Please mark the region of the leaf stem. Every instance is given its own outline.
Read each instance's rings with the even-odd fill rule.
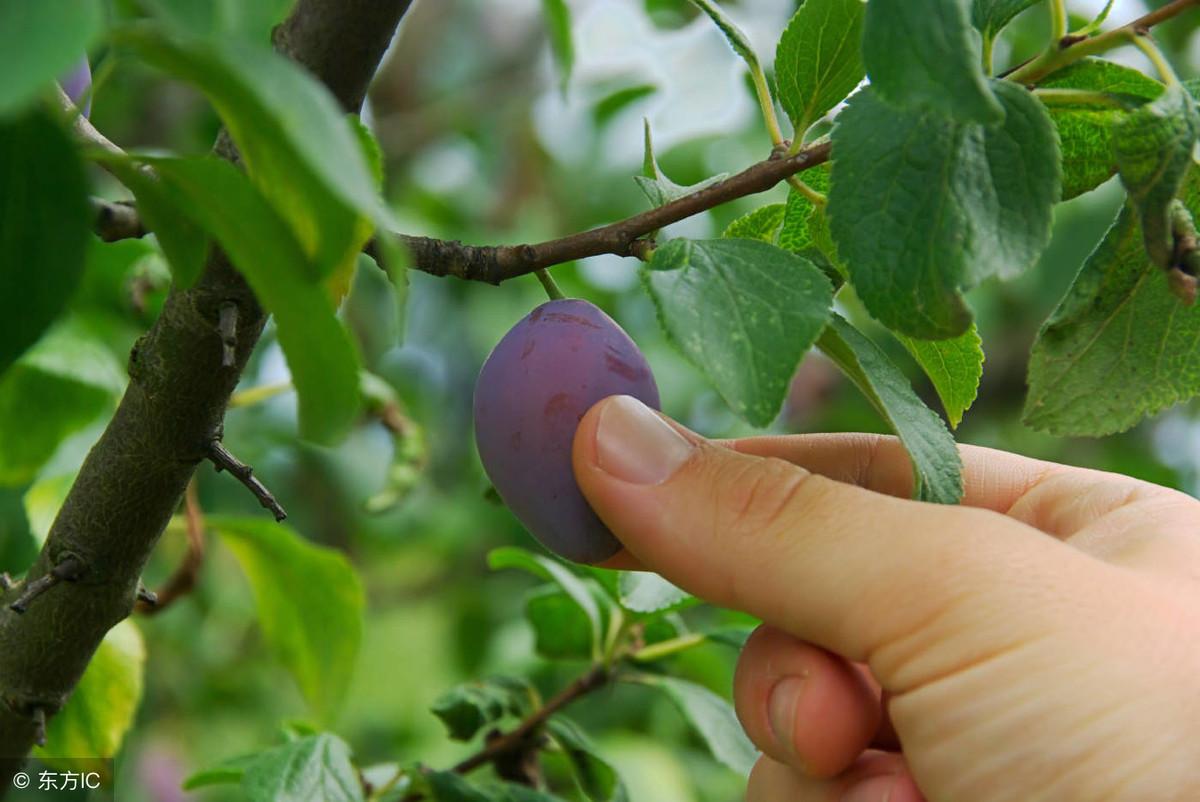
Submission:
[[[1177,86],[1180,82],[1174,70],[1162,52],[1148,35],[1138,32],[1129,32],[1129,38],[1136,47],[1151,61],[1164,83],[1170,86]]]
[[[785,142],[765,75],[761,65],[753,63],[750,70],[756,94],[763,118],[773,145],[780,146]],[[804,131],[798,130],[793,134],[798,141],[802,136]]]
[[[707,636],[701,633],[693,633],[646,646],[632,653],[629,658],[637,662],[653,662],[687,650],[704,643],[708,640]]]
[[[1065,0],[1050,0],[1048,5],[1051,18],[1051,47],[1056,47],[1068,33],[1069,23]]]
[[[1038,88],[1033,91],[1034,96],[1047,106],[1054,107],[1093,107],[1100,106],[1123,110],[1127,110],[1130,106],[1129,102],[1120,96],[1110,93],[1100,91],[1062,88]]]
[[[792,176],[787,179],[789,185],[816,206],[823,206],[827,204],[828,200],[826,195],[818,191],[806,183],[796,176]]]
[[[545,290],[550,300],[564,300],[566,296],[553,278],[546,269],[540,269],[533,272]]]

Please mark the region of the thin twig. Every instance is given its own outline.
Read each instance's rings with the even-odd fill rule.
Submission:
[[[139,605],[138,612],[150,616],[161,614],[175,602],[190,593],[196,586],[203,563],[206,547],[204,534],[205,528],[202,511],[199,504],[196,482],[194,478],[189,484],[185,493],[184,501],[187,543],[187,549],[183,560],[163,586],[157,592],[157,602],[153,605]]]
[[[60,106],[68,116],[72,130],[77,139],[86,145],[97,148],[114,156],[124,157],[126,152],[102,134],[78,108],[62,88],[58,86],[57,91]],[[120,180],[120,176],[115,173],[105,162],[100,162],[100,166],[108,171]]]
[[[84,563],[78,558],[70,554],[59,562],[48,572],[42,576],[27,583],[19,597],[9,605],[9,609],[19,614],[25,613],[32,602],[55,586],[64,581],[73,581],[79,578],[84,570]]]
[[[453,771],[465,774],[505,756],[523,747],[548,719],[565,707],[578,699],[607,684],[611,678],[611,672],[604,666],[594,666],[591,670],[574,681],[510,731],[488,741],[484,748],[454,766]]]
[[[253,476],[253,468],[241,462],[228,451],[219,440],[214,439],[210,445],[209,457],[218,472],[225,470],[237,478],[258,500],[263,507],[271,511],[278,523],[287,518],[286,512],[263,483]]]

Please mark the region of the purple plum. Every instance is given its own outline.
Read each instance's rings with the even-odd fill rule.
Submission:
[[[573,437],[583,415],[597,402],[612,395],[630,395],[656,409],[660,406],[659,392],[649,365],[633,341],[606,313],[587,301],[570,299],[546,302],[515,325],[496,346],[482,368],[474,392],[475,441],[484,467],[501,498],[531,533],[546,547],[569,560],[596,564],[618,553],[620,544],[586,502],[574,478],[571,457]]]
[[[67,95],[76,103],[85,95],[91,86],[91,73],[89,61],[85,54],[72,71],[60,78],[60,84]],[[85,117],[90,116],[91,100],[90,95],[81,110]]]

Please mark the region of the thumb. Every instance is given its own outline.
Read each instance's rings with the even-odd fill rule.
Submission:
[[[600,402],[582,419],[574,441],[573,463],[577,481],[595,511],[643,566],[713,603],[746,611],[779,628],[852,659],[864,661],[890,645],[908,642],[898,653],[923,648],[910,638],[943,640],[985,626],[989,639],[980,649],[997,649],[999,639],[1024,641],[1047,617],[1066,612],[1062,587],[1071,585],[1071,574],[1094,569],[1085,556],[1030,527],[989,510],[927,504],[887,496],[827,479],[785,461],[742,454],[709,442],[668,421],[633,398],[618,395]]]

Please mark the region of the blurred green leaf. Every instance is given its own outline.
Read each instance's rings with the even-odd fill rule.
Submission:
[[[416,776],[415,790],[433,802],[562,802],[558,798],[527,787],[508,783],[492,783],[480,785],[472,785],[466,778],[452,771],[424,771]]]
[[[565,717],[556,716],[547,721],[547,728],[551,736],[568,757],[581,792],[592,802],[627,802],[628,796],[619,776],[613,767],[596,753],[596,749],[581,728]]]
[[[166,37],[152,28],[134,27],[116,33],[113,40],[155,66],[203,90],[222,117],[256,186],[290,225],[317,277],[325,277],[358,254],[372,231],[362,218],[386,228],[396,228],[393,218],[379,194],[359,137],[328,90],[300,67],[269,49],[246,42]]]
[[[811,124],[822,117],[854,90],[865,76],[861,53],[861,38],[866,5],[860,0],[806,0],[795,13],[780,39],[776,53],[775,76],[781,104],[793,122],[796,137],[801,137]]]
[[[827,212],[839,259],[845,263],[857,292],[873,316],[892,329],[920,339],[944,339],[964,334],[973,316],[959,292],[991,277],[1012,278],[1034,263],[1049,242],[1053,206],[1060,198],[1060,174],[1057,138],[1045,108],[1022,87],[998,80],[993,86],[1008,113],[1002,125],[986,127],[915,111],[900,111],[888,105],[870,88],[857,94],[840,115],[833,133],[834,163]]]
[[[542,6],[551,47],[558,68],[562,90],[565,94],[572,73],[575,55],[572,34],[571,12],[565,0],[542,0]]]
[[[551,660],[591,660],[596,652],[597,631],[588,616],[570,596],[554,586],[543,586],[529,591],[525,604],[525,615],[533,630],[535,638],[535,652],[545,658]]]
[[[882,350],[840,316],[836,315],[817,344],[862,391],[904,444],[912,462],[914,481],[914,497],[924,501],[953,504],[961,499],[963,491],[962,464],[954,439],[939,416],[927,407],[914,392],[908,380]]]
[[[264,636],[274,653],[295,678],[305,698],[325,723],[333,720],[346,693],[356,663],[363,632],[364,592],[357,573],[341,553],[310,543],[285,526],[259,519],[212,517],[208,523],[217,531],[237,558],[254,591]]]
[[[527,714],[538,701],[537,693],[525,680],[513,677],[493,677],[480,681],[475,681],[459,685],[446,692],[435,701],[431,710],[445,725],[451,738],[462,741],[469,741],[482,729],[491,725],[510,715],[519,717]]]
[[[956,428],[961,421],[964,414],[975,401],[983,371],[984,356],[981,339],[976,328],[973,324],[964,335],[948,340],[929,341],[912,339],[901,334],[895,335],[918,363],[931,381],[945,409],[952,428]]]
[[[738,239],[755,239],[774,244],[784,219],[785,204],[776,203],[761,207],[738,218],[729,224],[722,235],[725,238]]]
[[[873,0],[867,5],[863,27],[863,59],[875,93],[890,104],[915,114],[933,108],[948,122],[994,124],[1004,121],[1006,110],[997,97],[982,68],[979,43],[971,28],[969,0]]]
[[[240,756],[226,760],[212,767],[195,772],[186,779],[182,785],[182,790],[189,791],[216,785],[236,784],[240,783],[245,775],[247,768],[261,757],[261,753]]]
[[[1137,211],[1127,202],[1104,239],[1087,260],[1064,298],[1045,324],[1034,345],[1029,365],[1029,388],[1023,420],[1032,427],[1061,436],[1103,436],[1128,429],[1144,418],[1200,392],[1200,358],[1194,346],[1200,336],[1200,307],[1186,305],[1169,289],[1167,272],[1152,263],[1144,250]],[[1200,212],[1200,176],[1194,173],[1186,181],[1184,198],[1193,215]]]
[[[707,375],[737,416],[760,428],[770,424],[779,412],[799,361],[815,340],[829,318],[833,290],[827,278],[810,261],[767,243],[753,240],[676,240],[657,248],[649,265],[642,268],[643,279],[656,307],[663,328],[688,359]]]
[[[115,756],[126,734],[132,725],[142,696],[144,667],[146,655],[141,633],[132,621],[127,620],[120,623],[106,634],[81,679],[62,710],[50,719],[47,726],[46,745],[35,750],[37,757],[47,760],[96,757],[110,758]]]
[[[241,785],[250,802],[364,802],[363,789],[352,761],[350,748],[342,739],[328,732],[298,739],[261,754],[245,765]]]
[[[194,159],[151,159],[158,175],[174,189],[172,195],[180,200],[176,212],[188,215],[220,242],[266,309],[275,316],[279,336],[299,397],[300,431],[305,437],[324,444],[338,441],[356,420],[360,407],[358,361],[347,331],[338,321],[331,304],[315,278],[305,275],[304,265],[309,263],[284,223],[243,174],[225,161],[209,157]]]
[[[660,689],[667,695],[707,744],[714,757],[738,773],[747,775],[760,755],[744,733],[730,703],[702,686],[673,677],[653,675],[636,675],[634,681]]]
[[[46,477],[38,477],[26,490],[23,496],[23,504],[29,524],[29,530],[39,546],[43,544],[48,536],[54,520],[66,498],[75,479],[75,472]]]
[[[1181,84],[1167,86],[1163,94],[1115,123],[1113,129],[1113,150],[1121,180],[1138,210],[1146,249],[1152,261],[1160,267],[1170,266],[1174,254],[1174,241],[1168,208],[1179,192],[1193,162],[1194,149],[1200,132],[1200,113],[1193,98]]]
[[[513,568],[524,570],[534,575],[557,584],[574,602],[587,617],[592,629],[593,656],[598,656],[603,623],[601,612],[594,596],[583,580],[559,562],[515,547],[503,547],[494,550],[488,554],[488,564],[494,570]]]
[[[1013,19],[1023,11],[1037,4],[1043,0],[973,0],[971,10],[973,25],[987,38],[993,38]]]
[[[0,378],[0,484],[17,485],[29,482],[65,438],[112,409],[124,386],[123,370],[110,353],[72,318],[59,324]]]
[[[1063,164],[1063,199],[1067,200],[1095,188],[1116,173],[1112,136],[1114,123],[1128,113],[1111,107],[1066,107],[1056,106],[1049,109],[1050,116],[1058,131]],[[1164,86],[1137,70],[1097,58],[1087,58],[1053,74],[1038,84],[1046,89],[1076,89],[1110,93],[1151,100],[1161,95]]]
[[[38,111],[14,120],[0,120],[0,376],[37,340],[66,307],[81,278],[92,221],[87,197],[88,185],[76,148],[61,127],[45,112]],[[11,30],[9,20],[16,15],[20,25],[26,9],[42,7],[41,1],[30,3],[25,0],[0,0],[0,40]],[[52,14],[65,13],[64,2],[45,2]],[[29,69],[22,64],[11,71],[20,74]],[[12,75],[0,70],[4,81]],[[0,54],[9,52],[0,43]]]
[[[296,0],[257,0],[250,2],[237,0],[139,0],[140,4],[174,29],[188,34],[216,38],[236,37],[263,42],[268,41],[271,29],[282,21]]]
[[[32,102],[38,94],[71,69],[85,53],[103,25],[101,3],[94,0],[0,0],[0,118]],[[37,167],[51,189],[57,185],[45,175],[45,171],[53,167],[54,161],[26,154],[31,167]],[[0,128],[0,142],[9,135]],[[0,199],[9,193],[7,189],[0,189]],[[3,218],[8,223],[7,210]]]
[[[655,613],[676,610],[696,602],[696,598],[656,574],[648,572],[621,572],[620,577],[620,603],[625,609],[639,613]]]

